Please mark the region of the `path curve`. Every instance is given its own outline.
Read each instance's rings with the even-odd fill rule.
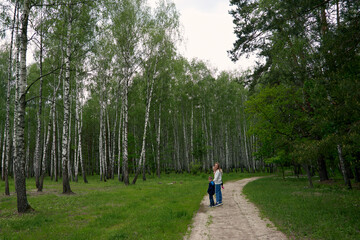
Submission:
[[[252,240],[255,239],[279,240],[287,238],[282,232],[278,231],[268,219],[262,218],[259,215],[259,211],[254,204],[248,201],[242,193],[242,190],[245,185],[250,182],[260,178],[261,177],[254,177],[224,184],[223,195],[223,201],[224,205],[219,207],[209,208],[209,199],[207,194],[201,202],[199,210],[193,220],[192,228],[190,236],[185,236],[184,239],[193,240],[216,239]]]

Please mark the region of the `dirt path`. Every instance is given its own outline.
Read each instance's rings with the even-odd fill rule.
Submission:
[[[242,192],[243,187],[249,182],[256,180],[259,177],[254,177],[224,184],[223,195],[223,206],[211,208],[208,207],[209,203],[208,194],[204,197],[201,203],[200,208],[194,219],[190,236],[186,236],[185,239],[193,240],[216,239],[234,239],[238,240],[242,239],[246,240],[259,239],[278,240],[287,238],[284,234],[277,230],[269,220],[260,218],[259,211],[253,204],[246,200]]]

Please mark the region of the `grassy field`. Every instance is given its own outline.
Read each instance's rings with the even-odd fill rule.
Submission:
[[[250,201],[254,202],[260,209],[263,215],[270,219],[279,229],[285,233],[292,239],[330,239],[360,239],[360,189],[355,189],[350,191],[343,188],[343,183],[340,179],[334,182],[321,183],[315,178],[313,189],[308,189],[307,178],[294,178],[288,177],[285,181],[280,178],[267,178],[258,180],[250,183],[245,186],[244,191]]]
[[[16,197],[14,191],[13,181],[10,180],[11,196],[0,195],[0,239],[120,239],[182,239],[186,232],[194,214],[198,210],[200,201],[206,193],[208,182],[206,173],[196,176],[185,174],[164,174],[160,179],[149,176],[147,182],[139,179],[136,185],[125,186],[116,180],[110,180],[104,183],[99,181],[99,177],[88,177],[89,184],[71,182],[71,188],[76,194],[68,196],[61,194],[62,190],[61,180],[58,184],[46,178],[44,184],[44,192],[40,194],[36,192],[34,179],[27,180],[28,200],[35,211],[29,214],[19,215],[16,211]],[[246,178],[255,175],[230,173],[224,175],[224,181]],[[4,190],[4,182],[0,181],[0,189]]]

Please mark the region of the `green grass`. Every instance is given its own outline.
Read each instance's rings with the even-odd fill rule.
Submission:
[[[247,184],[244,188],[244,192],[250,200],[258,206],[263,215],[270,219],[279,229],[285,233],[292,239],[360,239],[360,191],[355,189],[351,191],[345,189],[340,181],[337,183],[332,183],[320,184],[315,177],[314,182],[314,189],[309,189],[306,178],[286,178],[285,181],[278,177],[261,179]]]
[[[31,206],[35,211],[31,213],[20,215],[16,213],[16,198],[14,190],[13,180],[10,181],[11,197],[1,194],[0,199],[0,239],[74,239],[78,240],[85,239],[182,239],[186,232],[194,214],[199,208],[200,201],[206,193],[208,185],[207,174],[201,174],[197,176],[186,174],[164,174],[160,179],[149,176],[147,182],[139,179],[135,185],[126,186],[116,180],[110,180],[104,183],[99,181],[99,177],[88,177],[89,184],[71,182],[71,187],[76,195],[61,195],[62,189],[61,181],[56,183],[47,178],[44,183],[44,194],[37,194],[34,179],[27,180],[27,186],[28,200]],[[254,175],[230,173],[224,175],[224,181],[240,179]],[[4,189],[4,182],[0,181],[0,189]]]

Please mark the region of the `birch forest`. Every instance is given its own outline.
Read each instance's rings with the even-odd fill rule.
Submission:
[[[139,177],[146,181],[146,175],[160,175],[172,172],[181,173],[210,172],[214,162],[220,161],[226,171],[254,171],[265,168],[264,162],[255,159],[252,153],[256,150],[257,140],[254,134],[249,134],[250,120],[243,111],[248,92],[245,88],[240,73],[219,72],[198,59],[188,60],[177,52],[177,44],[182,40],[178,13],[174,4],[167,1],[160,1],[154,9],[141,0],[107,1],[34,1],[26,0],[3,2],[4,11],[2,26],[9,29],[1,32],[8,41],[1,48],[1,89],[0,100],[1,161],[2,181],[15,181],[19,212],[25,212],[31,209],[26,197],[26,185],[36,185],[38,191],[42,191],[44,178],[50,178],[54,181],[62,181],[64,194],[72,194],[71,181],[82,181],[86,184],[88,175],[98,175],[101,181],[121,181],[126,185],[135,183]],[[28,54],[33,54],[33,61],[28,63]],[[10,194],[7,186],[4,193]]]
[[[98,0],[12,0],[1,2],[0,85],[0,151],[2,180],[6,187],[2,191],[9,195],[9,181],[15,181],[18,212],[26,212],[32,209],[27,199],[26,185],[34,185],[40,192],[44,187],[44,177],[63,184],[63,194],[72,194],[71,182],[88,182],[87,177],[95,175],[102,181],[115,181],[127,185],[146,180],[149,175],[161,176],[170,173],[210,173],[215,162],[219,162],[225,172],[270,172],[287,168],[297,174],[307,174],[311,186],[311,177],[319,173],[321,180],[327,180],[331,174],[341,173],[350,189],[352,178],[360,182],[359,83],[360,1],[334,0],[300,1],[258,1],[231,0],[234,28],[237,39],[228,55],[236,62],[241,55],[256,53],[263,58],[254,69],[242,73],[221,71],[198,59],[187,59],[180,54],[177,47],[183,40],[179,14],[174,3],[162,0],[153,8],[144,0]]]

